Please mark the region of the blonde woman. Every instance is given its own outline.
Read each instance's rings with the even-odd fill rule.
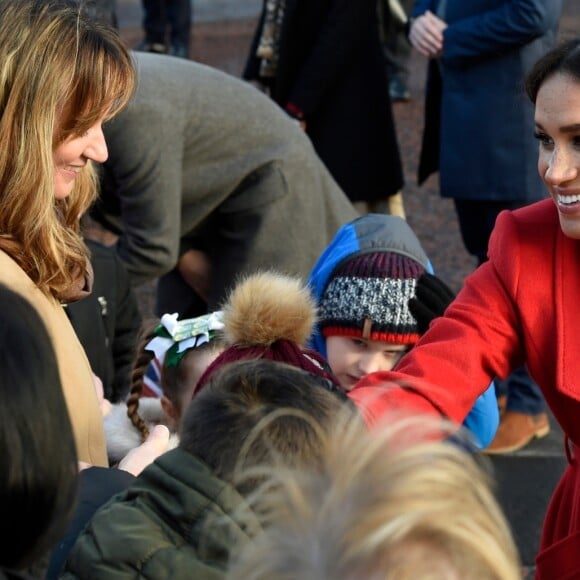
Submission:
[[[101,125],[122,108],[132,95],[134,84],[134,69],[129,55],[113,29],[93,21],[84,13],[83,4],[66,0],[12,0],[0,2],[0,175],[0,282],[28,298],[36,308],[47,328],[54,345],[64,392],[74,431],[79,460],[96,465],[107,465],[102,423],[91,371],[86,356],[62,308],[62,304],[80,299],[91,291],[91,274],[87,250],[79,234],[79,218],[93,202],[97,191],[93,164],[104,162],[108,156]]]
[[[337,431],[326,441],[324,462],[320,470],[290,470],[279,467],[271,471],[272,477],[254,496],[255,513],[261,513],[264,532],[246,546],[231,564],[227,579],[262,580],[353,580],[357,579],[396,580],[515,580],[521,577],[517,553],[508,525],[492,493],[487,475],[473,455],[467,454],[458,444],[438,441],[439,436],[452,428],[434,420],[431,426],[423,416],[391,422],[389,426],[370,432],[358,423],[337,421]]]

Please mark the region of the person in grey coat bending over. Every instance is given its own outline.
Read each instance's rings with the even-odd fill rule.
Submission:
[[[352,204],[327,171],[301,128],[264,94],[242,80],[198,63],[163,55],[134,52],[139,80],[135,97],[125,111],[103,128],[110,155],[103,167],[100,202],[93,210],[93,218],[119,235],[117,249],[135,285],[157,278],[156,314],[176,311],[182,316],[192,316],[218,307],[237,277],[256,269],[272,267],[289,274],[306,276],[318,256],[340,226],[357,216]]]

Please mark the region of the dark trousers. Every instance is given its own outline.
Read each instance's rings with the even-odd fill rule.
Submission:
[[[169,28],[169,40],[172,45],[178,45],[189,47],[191,23],[192,17],[191,0],[142,0],[142,4],[144,12],[144,18],[143,25],[145,32],[147,42],[165,44],[167,43],[167,34]]]
[[[180,319],[184,319],[196,317],[208,313],[208,305],[185,281],[177,269],[175,269],[158,278],[156,291],[155,314],[159,317],[166,313],[178,313]]]
[[[515,371],[504,381],[497,379],[495,380],[497,396],[507,395],[506,410],[522,413],[528,415],[536,415],[545,411],[546,405],[543,396],[539,387],[531,378],[524,367],[520,367]]]
[[[487,260],[487,251],[489,239],[499,213],[504,210],[513,210],[522,207],[529,202],[522,200],[496,201],[484,200],[471,200],[455,199],[454,202],[462,238],[466,250],[478,259],[478,265]]]
[[[206,253],[212,266],[210,290],[207,304],[202,300],[185,281],[176,268],[158,279],[155,312],[159,317],[164,313],[178,312],[181,318],[193,317],[221,308],[229,292],[235,284],[239,276],[264,267],[263,263],[259,265],[252,260],[257,236],[266,210],[264,204],[240,210],[236,208],[237,198],[242,197],[246,203],[251,195],[252,179],[248,179],[248,187],[239,186],[240,191],[233,195],[207,220],[193,233],[181,239],[181,253],[193,247]],[[267,195],[260,193],[263,199]]]

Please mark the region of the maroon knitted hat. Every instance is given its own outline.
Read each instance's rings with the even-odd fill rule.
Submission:
[[[194,397],[209,380],[216,370],[224,365],[235,361],[260,358],[289,364],[330,381],[338,386],[339,382],[332,373],[326,361],[317,353],[307,348],[305,343],[311,334],[316,317],[316,307],[310,292],[300,279],[271,272],[264,272],[251,275],[237,284],[229,296],[223,308],[224,338],[228,346],[208,367],[199,380],[193,391]]]
[[[415,344],[419,339],[420,335],[417,322],[408,308],[409,299],[414,297],[417,279],[425,272],[425,268],[417,261],[400,253],[380,251],[362,254],[341,264],[333,273],[320,299],[319,310],[319,326],[323,336],[342,335],[400,344]]]
[[[326,361],[316,352],[300,346],[292,340],[284,339],[279,339],[269,345],[257,345],[251,346],[235,345],[231,346],[221,353],[208,367],[199,380],[194,389],[192,396],[196,395],[210,379],[217,370],[226,364],[241,360],[252,359],[265,359],[285,363],[296,367],[329,380],[339,387],[339,381],[332,373]]]

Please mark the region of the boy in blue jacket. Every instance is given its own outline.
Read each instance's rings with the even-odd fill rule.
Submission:
[[[309,277],[309,285],[318,303],[318,323],[311,340],[311,346],[328,360],[329,365],[344,389],[348,391],[365,375],[378,370],[391,370],[427,329],[432,319],[441,315],[453,298],[453,294],[446,285],[433,275],[433,268],[418,239],[406,221],[396,216],[379,214],[367,214],[352,221],[343,226],[319,258]],[[485,448],[492,440],[498,427],[499,417],[494,384],[480,397],[463,424],[474,435],[476,444]]]

